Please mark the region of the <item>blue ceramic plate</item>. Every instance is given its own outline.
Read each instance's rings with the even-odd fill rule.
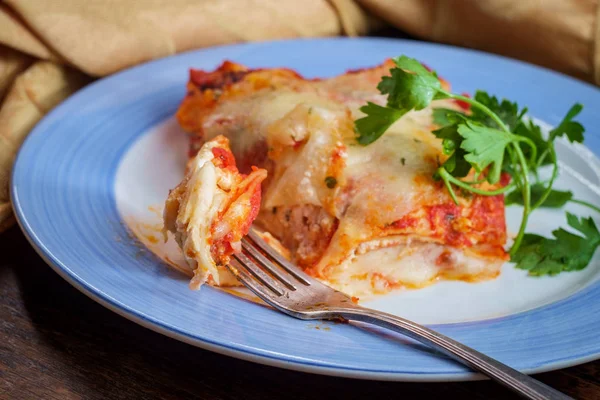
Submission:
[[[236,45],[191,52],[145,64],[103,79],[78,92],[50,113],[30,134],[17,158],[12,179],[12,197],[18,221],[35,248],[55,271],[91,298],[123,316],[163,334],[209,350],[265,364],[311,372],[359,378],[419,381],[467,380],[480,377],[458,364],[431,352],[402,337],[364,326],[300,321],[218,289],[204,286],[198,293],[187,289],[187,278],[167,264],[178,264],[176,249],[159,243],[161,205],[168,191],[182,176],[187,142],[172,118],[185,92],[189,67],[213,69],[226,58],[253,67],[291,67],[308,77],[328,77],[350,69],[376,65],[389,57],[405,54],[423,61],[452,83],[454,92],[471,92],[479,88],[528,106],[532,116],[551,125],[557,123],[575,101],[587,106],[580,119],[587,128],[586,148],[559,144],[559,158],[564,162],[558,186],[572,189],[578,198],[597,203],[600,183],[598,163],[600,114],[592,110],[600,103],[600,93],[595,87],[541,68],[497,56],[453,47],[409,41],[377,39],[319,39]],[[409,317],[527,373],[561,368],[600,357],[600,263],[596,257],[585,271],[563,274],[553,278],[532,278],[507,263],[498,279],[483,283],[443,282],[421,290],[408,290],[368,301],[366,305]],[[564,211],[546,210],[535,213],[529,229],[545,234],[565,222]],[[508,230],[515,231],[520,209],[508,209]],[[574,205],[568,209],[583,216],[590,213]]]

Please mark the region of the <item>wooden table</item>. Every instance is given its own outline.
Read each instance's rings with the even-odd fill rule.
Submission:
[[[187,398],[210,399],[312,399],[322,397],[352,399],[442,398],[485,399],[513,398],[512,394],[496,384],[486,381],[479,382],[423,384],[362,381],[314,375],[272,368],[208,352],[160,335],[135,324],[97,304],[71,286],[50,269],[33,250],[16,226],[0,236],[0,399],[105,399],[146,398],[176,399]],[[576,398],[587,399],[600,399],[600,361],[536,376],[542,381]]]

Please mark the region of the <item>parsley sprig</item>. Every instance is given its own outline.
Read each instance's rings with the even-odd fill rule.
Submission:
[[[417,60],[404,56],[393,58],[395,67],[390,70],[390,76],[383,77],[378,86],[379,91],[387,97],[386,105],[381,105],[370,102],[360,109],[366,116],[355,121],[358,142],[364,146],[372,143],[382,136],[392,124],[412,110],[421,110],[429,106],[434,100],[445,99],[458,100],[470,106],[470,113],[440,108],[433,111],[434,122],[440,127],[432,133],[442,141],[443,152],[448,157],[435,173],[434,178],[442,180],[454,202],[458,204],[457,188],[459,194],[467,192],[485,196],[494,196],[508,193],[507,204],[515,203],[523,205],[522,221],[509,253],[519,266],[526,266],[533,275],[545,270],[550,274],[560,270],[579,269],[572,267],[545,267],[535,268],[522,261],[531,248],[542,259],[560,263],[559,256],[541,256],[549,249],[551,240],[524,233],[530,214],[539,207],[562,206],[568,201],[575,202],[599,210],[595,205],[574,199],[569,192],[553,191],[552,187],[558,175],[558,163],[554,142],[558,137],[565,137],[571,142],[583,142],[584,127],[574,119],[582,110],[581,104],[575,104],[557,127],[551,130],[547,138],[543,137],[541,128],[531,120],[525,118],[527,109],[507,100],[500,100],[482,91],[477,91],[473,98],[445,91],[436,73],[427,69]],[[503,173],[511,175],[511,183],[494,190],[481,189],[481,183],[499,184]],[[590,228],[583,235],[588,235],[596,227],[591,220],[575,223],[576,217],[568,214],[568,224],[578,230],[584,224]],[[539,180],[538,169],[547,165],[552,165],[552,175],[546,183]],[[558,241],[569,237],[573,245],[575,239],[559,230],[554,232]],[[466,180],[472,169],[475,173],[475,180]],[[600,233],[599,239],[591,241],[594,250],[600,243]]]
[[[538,276],[543,275],[555,275],[561,272],[580,270],[586,267],[593,256],[596,249],[600,244],[600,234],[592,218],[583,218],[579,219],[571,213],[567,213],[567,221],[569,226],[577,231],[577,235],[562,228],[553,231],[554,240],[533,234],[525,234],[521,249],[512,258],[517,268],[528,270],[530,275]]]

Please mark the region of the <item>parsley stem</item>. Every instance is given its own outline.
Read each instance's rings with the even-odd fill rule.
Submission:
[[[558,175],[558,166],[555,149],[554,148],[554,143],[550,141],[548,150],[553,164],[553,169],[551,177],[547,187],[542,195],[536,203],[532,207],[532,211],[536,209],[542,205],[546,200],[551,193],[553,184]]]
[[[546,157],[549,153],[549,151],[547,148],[540,156],[537,162],[536,169],[541,167],[543,163],[544,162]]]
[[[449,176],[447,172],[444,168],[440,167],[438,171],[442,177],[442,179],[454,203],[458,205],[458,200],[454,191],[449,181],[446,176],[442,175],[442,171]]]
[[[472,181],[460,181],[464,183],[465,183],[469,185],[473,185],[480,184],[486,181],[486,178],[478,178],[480,179],[475,179]]]
[[[529,215],[531,212],[531,191],[529,179],[529,174],[527,162],[518,142],[513,142],[512,144],[514,148],[521,167],[521,176],[523,180],[522,190],[524,205],[523,215],[519,231],[510,250],[509,254],[512,256],[516,253],[523,239]]]
[[[570,202],[582,205],[587,207],[595,211],[600,213],[600,207],[597,206],[585,201],[576,199],[571,199]]]
[[[512,134],[512,133],[500,118],[492,111],[487,107],[479,102],[469,97],[464,96],[451,93],[443,90],[439,90],[438,92],[443,94],[448,97],[468,103],[474,107],[479,109],[485,113],[491,118],[492,118],[497,125],[503,130],[507,132]]]
[[[524,136],[516,135],[515,134],[515,139],[519,141],[525,142],[530,148],[531,150],[530,161],[533,165],[534,160],[538,159],[537,158],[537,147],[535,143],[530,139]]]
[[[489,191],[482,190],[475,188],[468,184],[454,177],[447,171],[442,166],[438,170],[438,174],[440,175],[448,187],[449,183],[452,183],[466,190],[479,195],[488,196],[494,196],[502,194],[514,189],[514,184],[512,183],[500,189]],[[458,205],[454,195],[453,199]]]
[[[509,147],[506,148],[506,149],[510,159],[511,167],[514,171],[517,171],[518,161],[514,151]],[[517,173],[512,173],[510,174],[518,189],[522,189],[521,181]]]

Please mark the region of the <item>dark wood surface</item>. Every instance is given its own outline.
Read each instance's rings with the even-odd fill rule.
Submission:
[[[135,324],[97,304],[71,286],[48,267],[30,246],[18,228],[14,227],[0,236],[0,395],[2,399],[126,399],[149,398],[172,399],[188,398],[207,399],[297,399],[334,398],[357,399],[437,398],[492,399],[514,398],[510,392],[490,381],[457,383],[433,383],[423,384],[362,381],[314,375],[263,366],[208,352],[160,335]],[[576,398],[587,399],[600,399],[600,360],[568,369],[537,375],[540,380]]]

